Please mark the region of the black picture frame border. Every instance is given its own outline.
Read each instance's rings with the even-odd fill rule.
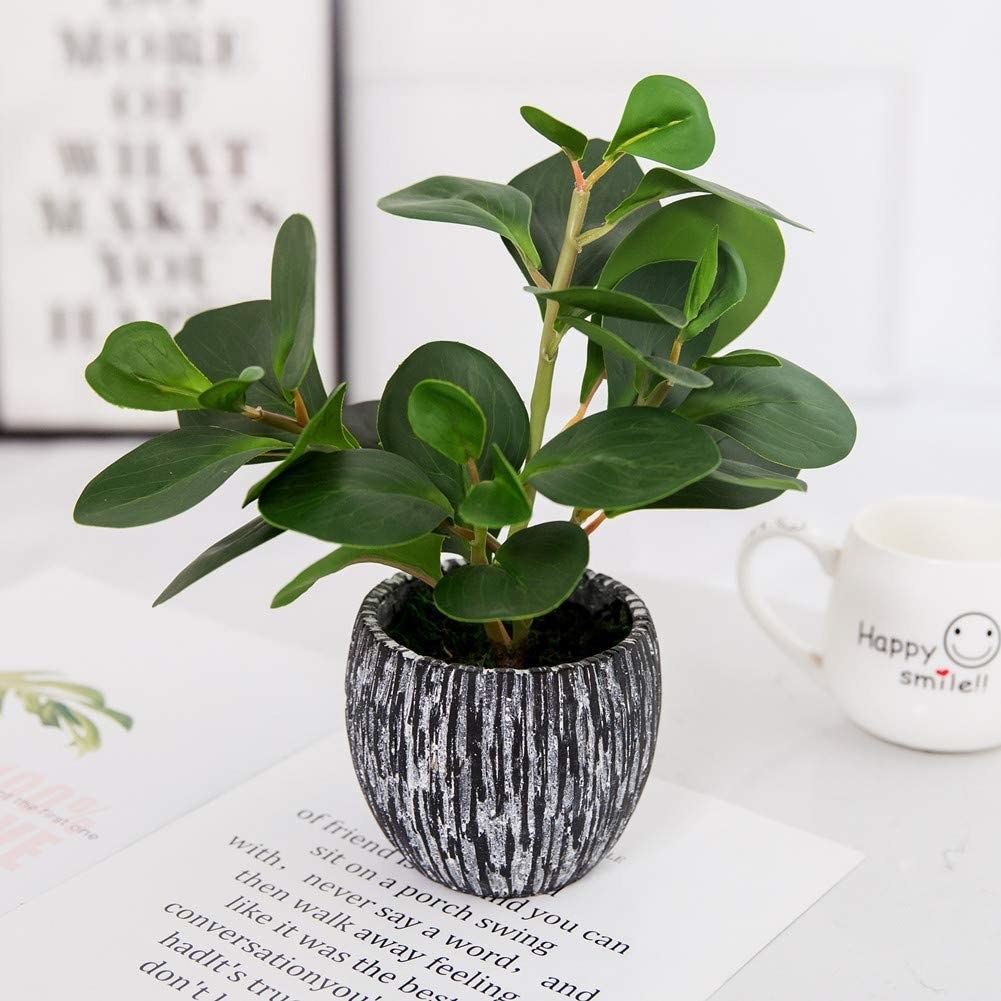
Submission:
[[[343,128],[345,112],[343,65],[346,4],[343,0],[328,0],[331,13],[329,47],[332,63],[329,85],[332,89],[329,118],[331,147],[330,152],[331,177],[330,224],[334,249],[331,273],[334,291],[333,322],[335,381],[343,381],[347,372],[345,285],[343,210],[345,203],[343,190],[344,156]],[[10,426],[5,424],[0,410],[0,441],[28,441],[149,438],[163,433],[162,429],[83,427],[50,427]],[[0,339],[0,367],[3,363],[2,343]],[[0,279],[4,273],[0,259]]]

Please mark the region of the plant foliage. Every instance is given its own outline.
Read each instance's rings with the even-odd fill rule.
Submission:
[[[117,406],[177,411],[180,428],[143,444],[98,475],[82,492],[75,515],[84,524],[124,527],[168,518],[196,504],[246,464],[273,463],[246,493],[259,515],[194,559],[157,599],[165,601],[213,570],[291,530],[338,545],[279,591],[273,604],[287,605],[324,577],[361,561],[394,566],[426,581],[441,612],[457,620],[483,623],[495,645],[516,650],[534,620],[571,596],[587,566],[589,535],[606,520],[642,508],[754,506],[789,490],[804,490],[800,470],[834,464],[852,449],[856,425],[845,403],[822,380],[770,353],[751,349],[721,351],[762,313],[778,282],[785,255],[779,223],[800,225],[762,202],[685,172],[706,163],[716,138],[704,100],[692,86],[672,76],[651,76],[634,86],[610,141],[594,139],[535,106],[522,107],[522,118],[557,151],[505,184],[440,174],[383,197],[379,207],[393,215],[480,228],[499,235],[539,304],[542,342],[523,341],[541,359],[528,405],[495,359],[454,340],[426,343],[401,362],[378,401],[347,404],[347,386],[324,390],[313,355],[316,246],[310,221],[294,215],[279,229],[272,262],[271,298],[217,309],[193,317],[176,337],[152,323],[134,322],[114,331],[86,374],[95,391]],[[568,333],[588,339],[580,411],[557,436],[543,440],[559,343]],[[530,524],[537,493],[569,508],[567,519]],[[442,570],[443,549],[465,558]]]

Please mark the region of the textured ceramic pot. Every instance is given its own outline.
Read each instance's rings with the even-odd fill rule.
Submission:
[[[631,615],[631,631],[618,645],[593,657],[553,667],[501,670],[453,664],[415,653],[390,638],[383,630],[415,584],[401,574],[373,589],[362,603],[354,628],[347,673],[347,728],[355,770],[370,807],[387,839],[426,876],[455,889],[483,896],[514,897],[554,891],[583,876],[607,854],[625,829],[649,775],[657,739],[661,702],[660,659],[656,633],[647,608],[637,596],[613,579],[588,572],[573,599],[593,612],[610,602],[625,602]]]

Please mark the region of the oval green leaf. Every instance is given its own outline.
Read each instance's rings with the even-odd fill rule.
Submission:
[[[608,160],[623,153],[628,153],[684,169],[696,168],[706,162],[715,147],[715,135],[704,99],[692,86],[677,78],[664,75],[653,75],[645,78],[635,85],[630,94],[619,125],[603,157]]]
[[[593,322],[579,318],[560,316],[558,320],[559,325],[565,328],[573,328],[587,336],[591,342],[621,357],[663,379],[669,379],[673,384],[694,388],[704,388],[712,382],[707,377],[692,369],[672,362],[668,359],[643,354],[617,334]]]
[[[485,415],[472,396],[454,383],[439,379],[425,379],[418,383],[411,392],[407,406],[408,419],[415,435],[424,442],[453,462],[462,463],[480,458],[486,441],[487,427]]]
[[[856,434],[855,421],[846,403],[818,377],[781,358],[781,367],[711,367],[706,370],[715,384],[710,388],[693,391],[675,411],[679,416],[715,429],[735,439],[756,454],[773,462],[798,469],[823,467],[841,460],[852,450]]]
[[[545,444],[527,465],[522,477],[552,501],[577,507],[596,509],[624,509],[642,506],[676,491],[708,474],[720,464],[720,454],[712,437],[696,425],[661,408],[625,407],[596,413],[564,431]]]
[[[653,300],[680,308],[683,304],[695,264],[685,261],[667,261],[645,266],[625,277],[615,291],[629,294],[648,301]],[[605,316],[600,324],[627,343],[643,357],[669,360],[678,331],[674,326]],[[609,407],[630,406],[634,401],[646,370],[638,368],[633,360],[613,351],[606,350],[605,355]],[[694,360],[707,349],[704,336],[682,345],[680,364],[690,369]]]
[[[211,387],[211,381],[189,358],[163,327],[152,322],[140,321],[120,326],[109,335],[98,357],[87,366],[85,377],[92,389],[104,399],[118,406],[151,411],[199,409],[199,395]]]
[[[573,160],[580,160],[585,154],[588,140],[585,134],[539,109],[531,106],[522,106],[520,110],[521,117],[535,131],[562,149],[566,156]]]
[[[312,564],[281,589],[274,598],[270,607],[275,608],[286,606],[298,598],[322,578],[359,563],[375,563],[395,568],[433,584],[441,578],[441,551],[444,537],[439,535],[426,535],[398,546],[381,547],[367,547],[343,546]]]
[[[681,171],[662,167],[653,169],[646,174],[632,193],[607,214],[606,222],[617,223],[636,211],[665,199],[684,194],[697,192],[713,194],[758,213],[801,229],[809,231],[808,227],[791,219],[757,199],[746,196],[713,182],[697,178]]]
[[[380,448],[378,433],[378,418],[379,400],[369,400],[345,405],[343,412],[343,420],[345,428],[361,447],[368,448]]]
[[[378,207],[391,214],[409,218],[446,222],[482,228],[497,233],[511,242],[532,265],[538,267],[542,261],[530,233],[532,206],[530,198],[517,188],[492,182],[451,176],[435,176],[379,199]]]
[[[291,215],[284,223],[277,234],[273,253],[271,277],[271,306],[274,335],[273,368],[283,390],[289,393],[303,382],[312,363],[315,316],[316,241],[312,225],[304,215]]]
[[[711,350],[718,351],[745,330],[765,308],[779,281],[784,261],[784,244],[777,223],[772,219],[716,196],[711,195],[674,202],[654,211],[619,246],[610,257],[601,275],[600,285],[613,289],[629,274],[650,263],[674,260],[698,261],[712,227],[718,224],[720,239],[733,247],[746,268],[747,292],[742,301],[723,316],[717,327]]]
[[[294,411],[272,369],[274,334],[271,321],[271,304],[269,300],[256,300],[206,311],[190,318],[177,336],[176,342],[197,367],[213,382],[220,382],[251,366],[265,367],[265,376],[247,389],[247,404],[292,417]],[[185,410],[178,415],[181,426],[222,426],[254,435],[261,434],[262,425],[238,414]],[[299,389],[308,410],[313,413],[322,407],[327,396],[314,359]],[[292,442],[298,437],[294,433],[268,428],[268,435]]]
[[[345,426],[343,421],[344,401],[347,384],[342,382],[333,392],[320,410],[312,416],[297,438],[293,447],[281,462],[249,489],[244,502],[244,506],[257,499],[265,486],[281,474],[311,449],[330,451],[358,448],[360,444]]]
[[[501,451],[494,444],[493,466],[494,478],[474,485],[459,507],[459,515],[466,523],[479,527],[494,529],[504,526],[519,524],[530,519],[532,512],[532,506],[516,470],[509,464]]]
[[[616,290],[601,288],[573,287],[556,291],[527,286],[525,290],[541,299],[555,301],[561,305],[583,310],[590,313],[652,323],[668,324],[681,329],[685,324],[685,314],[671,304],[647,301],[639,297]]]
[[[699,371],[714,365],[729,367],[780,367],[782,363],[778,357],[763,351],[748,349],[740,349],[724,355],[702,357],[692,366]]]
[[[747,277],[743,263],[736,251],[726,243],[720,242],[718,246],[718,263],[714,282],[708,295],[698,309],[697,315],[689,321],[684,332],[684,339],[689,340],[699,335],[742,301],[747,293]]]
[[[287,448],[286,443],[272,438],[253,437],[223,428],[204,427],[180,429],[160,435],[142,444],[105,469],[87,485],[76,504],[73,518],[81,524],[109,527],[133,527],[163,520],[191,508],[210,494],[238,469],[256,457],[271,450]]]
[[[685,300],[684,313],[687,321],[691,322],[697,316],[713,290],[717,278],[719,259],[719,240],[718,227],[713,227],[708,243],[697,262],[690,281]]]
[[[259,497],[259,511],[272,525],[293,530],[328,541],[367,547],[383,547],[409,542],[431,531],[453,513],[448,501],[420,469],[402,456],[373,449],[355,449],[330,453],[310,452],[265,487]]]
[[[796,477],[799,470],[765,460],[729,437],[708,428],[723,456],[720,466],[710,474],[682,490],[647,506],[653,509],[745,509],[771,501],[787,490],[806,491],[806,483]]]
[[[283,533],[282,529],[273,526],[256,516],[253,520],[212,545],[182,570],[175,577],[154,601],[154,607],[170,599],[213,571]]]
[[[560,521],[539,524],[520,531],[503,544],[490,565],[465,565],[450,570],[438,583],[434,590],[435,604],[444,614],[459,621],[476,622],[533,618],[556,608],[573,593],[585,571],[589,555],[588,537],[574,522]]]
[[[199,395],[199,403],[203,408],[225,412],[239,412],[245,405],[249,388],[264,377],[264,369],[259,366],[249,366],[242,371],[239,376],[217,382]]]
[[[384,448],[410,459],[429,475],[437,487],[457,506],[465,495],[465,471],[462,465],[446,457],[414,435],[408,416],[408,405],[411,393],[418,383],[429,378],[444,379],[466,391],[477,403],[485,416],[487,425],[486,446],[496,443],[512,466],[520,468],[528,449],[528,415],[520,395],[505,372],[486,354],[465,344],[444,341],[425,344],[414,351],[400,366],[387,383],[379,408],[378,419],[379,436]],[[478,471],[483,480],[492,478],[492,451],[486,447],[478,463]]]

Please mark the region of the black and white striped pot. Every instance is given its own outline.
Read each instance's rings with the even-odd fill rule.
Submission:
[[[609,852],[626,827],[649,775],[657,737],[661,703],[660,655],[654,626],[644,603],[621,583],[588,571],[573,599],[593,611],[613,601],[625,602],[631,614],[631,631],[615,647],[585,659],[552,667],[504,670],[453,664],[415,653],[390,638],[383,630],[414,586],[405,575],[396,575],[369,592],[354,624],[347,671],[347,728],[354,767],[369,805],[385,836],[423,875],[455,889],[483,896],[514,897],[555,891],[586,874]]]

